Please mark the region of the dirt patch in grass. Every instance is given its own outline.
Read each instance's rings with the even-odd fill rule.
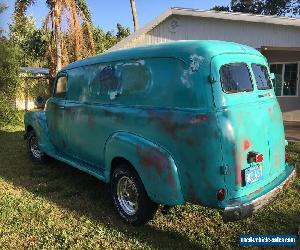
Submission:
[[[99,249],[106,248],[129,249],[194,249],[205,248],[214,249],[218,248],[231,249],[238,247],[240,234],[295,234],[300,224],[300,172],[298,167],[298,177],[292,186],[288,189],[272,204],[249,218],[242,221],[225,223],[222,220],[218,210],[206,208],[189,204],[173,208],[168,215],[164,217],[159,211],[153,221],[144,227],[137,228],[123,224],[114,213],[108,186],[94,178],[67,165],[54,160],[45,165],[33,164],[27,155],[22,131],[14,129],[0,131],[0,249]],[[288,150],[291,160],[296,161],[300,166],[300,143],[289,145]]]

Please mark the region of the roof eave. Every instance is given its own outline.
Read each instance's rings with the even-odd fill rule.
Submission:
[[[282,17],[276,16],[256,15],[248,13],[232,12],[219,11],[209,10],[205,10],[193,9],[173,7],[174,8],[171,8],[173,15],[191,16],[209,18],[237,21],[251,22],[256,23],[264,23],[278,25],[291,26],[300,27],[300,19],[298,18]]]
[[[108,50],[109,51],[117,50],[126,47],[126,44],[135,39],[148,32],[155,27],[172,15],[191,16],[216,19],[232,21],[240,21],[256,23],[263,23],[276,25],[291,26],[300,28],[300,19],[298,18],[283,17],[273,16],[257,15],[245,13],[235,12],[216,11],[212,10],[207,11],[207,10],[192,9],[186,8],[172,7],[167,10],[153,20],[137,31],[122,40]]]

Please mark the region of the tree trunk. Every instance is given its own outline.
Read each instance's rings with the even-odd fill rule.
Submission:
[[[136,9],[136,5],[135,0],[130,0],[131,7],[132,11],[133,20],[134,24],[134,31],[137,31],[139,28],[137,13]]]
[[[60,0],[56,1],[53,1],[52,4],[52,21],[54,25],[54,30],[53,30],[55,46],[55,67],[56,73],[61,69],[62,65],[61,37],[61,24],[60,20],[61,4]]]

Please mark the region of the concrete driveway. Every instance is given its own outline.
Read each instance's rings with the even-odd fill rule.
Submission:
[[[290,141],[300,141],[300,122],[291,122],[285,121],[284,123],[285,131],[285,135],[287,140]]]

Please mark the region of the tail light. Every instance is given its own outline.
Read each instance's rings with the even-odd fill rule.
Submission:
[[[251,152],[248,153],[247,158],[247,162],[249,163],[256,162],[258,163],[263,161],[263,154],[256,152],[251,151]]]
[[[219,189],[217,192],[217,199],[220,201],[224,200],[225,196],[225,189],[221,188],[223,189]]]

